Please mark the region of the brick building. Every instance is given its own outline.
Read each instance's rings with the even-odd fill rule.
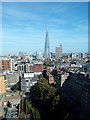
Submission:
[[[11,69],[11,61],[9,60],[1,60],[2,65],[1,69],[5,71],[10,71]]]
[[[48,83],[51,84],[55,84],[56,83],[54,79],[54,76],[49,72],[45,73],[47,74]]]
[[[35,63],[33,66],[33,72],[42,72],[43,70],[43,64],[41,63]]]
[[[80,102],[80,116],[81,120],[89,120],[90,118],[90,79],[84,76],[86,75],[78,73],[69,73],[69,77],[67,79],[64,83],[62,87],[62,92],[64,96],[68,96],[66,97],[70,99],[68,100],[72,100],[72,98],[74,98],[73,101],[75,101],[73,102],[78,101],[79,104]]]

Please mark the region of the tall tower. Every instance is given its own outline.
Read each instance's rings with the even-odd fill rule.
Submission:
[[[44,54],[44,58],[50,58],[50,52],[49,41],[48,30],[46,30],[46,32],[45,43]]]

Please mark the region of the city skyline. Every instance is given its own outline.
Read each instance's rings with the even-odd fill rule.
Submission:
[[[13,3],[2,3],[2,37],[3,35],[2,42],[2,52],[3,54],[16,53],[19,51],[24,51],[30,53],[38,52],[42,52],[44,51],[45,31],[47,27],[49,32],[50,50],[51,52],[55,52],[55,47],[61,44],[62,44],[64,53],[77,52],[88,52],[88,4],[87,2],[83,3],[62,3],[27,3],[29,2],[23,3],[24,2],[20,3],[17,2]]]

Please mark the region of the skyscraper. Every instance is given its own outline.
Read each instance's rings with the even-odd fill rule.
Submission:
[[[44,54],[44,58],[50,58],[50,52],[49,41],[48,30],[46,30],[46,32],[45,43]]]
[[[62,56],[62,45],[56,47],[55,56],[56,59],[60,59]]]

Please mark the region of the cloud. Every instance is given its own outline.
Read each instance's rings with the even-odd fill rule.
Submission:
[[[2,9],[3,9],[2,13],[2,17],[5,18],[10,19],[14,21],[15,19],[15,21],[18,20],[22,21],[25,20],[37,20],[35,19],[39,20],[41,19],[40,16],[41,15],[36,14],[31,11],[26,12],[16,9],[10,8],[10,7],[5,5],[5,7],[3,3]],[[18,5],[18,7],[19,7],[19,6]]]

